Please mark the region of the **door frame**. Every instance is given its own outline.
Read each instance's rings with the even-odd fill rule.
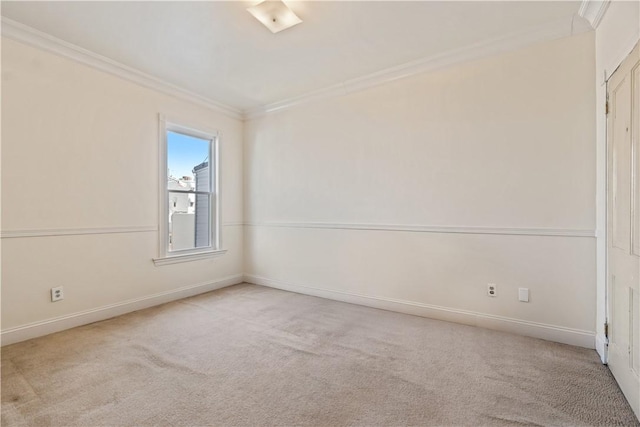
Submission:
[[[611,320],[612,310],[612,296],[615,291],[611,276],[611,266],[612,254],[609,247],[610,233],[610,223],[611,198],[613,189],[609,178],[612,152],[612,145],[610,124],[612,119],[609,103],[610,90],[616,90],[611,87],[611,79],[624,64],[623,74],[637,70],[640,63],[640,40],[638,40],[633,47],[606,79],[605,85],[606,107],[604,119],[605,143],[605,173],[604,226],[601,231],[602,235],[598,232],[598,238],[603,238],[605,246],[603,267],[601,256],[597,256],[598,270],[604,267],[604,289],[605,339],[604,352],[600,353],[598,346],[598,334],[596,338],[596,348],[603,359],[603,363],[608,364],[610,358],[608,326]],[[630,175],[631,185],[630,192],[629,257],[640,256],[636,248],[638,236],[638,205],[638,174],[640,174],[640,167],[638,163],[640,147],[640,135],[635,134],[638,130],[638,124],[632,121],[629,125],[631,129],[630,166]],[[636,416],[640,417],[640,402],[637,395],[638,387],[637,381],[628,377],[625,372],[620,371],[621,367],[616,363],[615,370],[610,366],[615,377],[620,386],[634,411]],[[632,78],[630,89],[631,117],[636,117],[640,105],[635,104],[635,92],[637,83]],[[624,61],[631,60],[631,69]],[[635,356],[630,353],[631,362]],[[597,302],[597,310],[602,309]],[[638,351],[629,344],[629,348]],[[598,272],[598,279],[602,278]],[[599,240],[597,244],[603,243]],[[618,371],[618,376],[614,371]]]
[[[609,237],[608,228],[608,204],[610,193],[608,178],[609,174],[609,153],[610,143],[609,138],[608,117],[605,105],[608,104],[609,82],[611,78],[640,42],[639,37],[624,50],[625,54],[617,56],[615,60],[605,66],[603,79],[597,90],[604,89],[604,101],[596,106],[597,116],[597,121],[602,121],[603,126],[596,130],[596,178],[597,182],[596,195],[596,282],[597,293],[602,296],[596,299],[596,329],[595,346],[603,364],[608,364],[608,340],[606,326],[609,322],[609,256],[608,241]]]

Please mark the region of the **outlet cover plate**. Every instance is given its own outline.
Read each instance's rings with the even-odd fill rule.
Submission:
[[[63,287],[61,286],[57,287],[51,288],[51,301],[54,302],[59,301],[64,299]]]
[[[488,283],[490,284],[487,284],[487,295],[491,297],[496,297],[497,295],[497,285],[492,283]]]

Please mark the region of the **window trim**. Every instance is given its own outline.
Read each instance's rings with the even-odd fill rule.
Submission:
[[[159,173],[158,190],[159,198],[158,257],[153,259],[156,266],[206,259],[222,255],[228,251],[221,248],[222,241],[221,236],[221,221],[220,172],[219,151],[220,133],[216,130],[212,130],[199,126],[186,125],[184,120],[172,120],[161,114],[159,114]],[[167,207],[169,202],[168,178],[167,173],[168,168],[167,135],[170,131],[210,141],[209,149],[210,177],[211,198],[209,198],[211,219],[210,232],[210,246],[174,251],[170,251],[168,246],[169,214]]]

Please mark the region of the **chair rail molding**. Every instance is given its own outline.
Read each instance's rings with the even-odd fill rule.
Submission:
[[[155,232],[159,229],[154,225],[152,226],[122,226],[86,228],[66,228],[44,229],[16,230],[1,230],[0,235],[1,239],[14,238],[44,237],[61,236],[86,235],[101,234],[117,234],[130,233],[151,232]]]
[[[495,227],[459,226],[423,225],[389,224],[365,223],[340,223],[318,222],[247,222],[245,225],[249,227],[269,227],[292,228],[321,229],[348,230],[380,231],[427,233],[483,234],[504,235],[547,236],[569,237],[592,238],[596,238],[596,231],[591,229],[575,229],[541,228]]]

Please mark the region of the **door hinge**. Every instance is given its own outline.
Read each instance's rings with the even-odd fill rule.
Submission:
[[[605,115],[608,115],[609,113],[609,103],[608,99],[605,103]]]
[[[604,332],[605,338],[609,339],[609,326],[608,322],[605,322],[604,325]]]

